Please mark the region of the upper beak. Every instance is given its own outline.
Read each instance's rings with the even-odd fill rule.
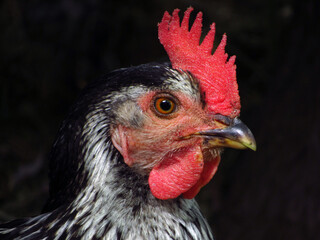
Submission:
[[[228,117],[228,125],[223,125],[226,127],[213,129],[198,132],[195,134],[200,135],[206,139],[209,146],[216,147],[226,147],[240,149],[245,149],[249,148],[255,151],[256,149],[256,144],[255,139],[249,128],[238,118],[230,119]]]

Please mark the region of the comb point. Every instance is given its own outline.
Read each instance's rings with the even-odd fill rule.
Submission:
[[[181,28],[186,31],[190,30],[189,29],[189,23],[190,15],[193,10],[193,9],[194,8],[190,7],[185,11],[184,16],[181,24]]]
[[[236,56],[234,55],[230,57],[227,63],[228,66],[233,66],[235,64]]]
[[[201,35],[202,27],[202,16],[203,16],[202,12],[199,12],[197,15],[195,20],[192,26],[190,31],[191,37],[194,41],[197,41],[197,45],[199,45]]]
[[[227,59],[228,56],[227,55],[225,52],[225,47],[227,42],[227,38],[226,34],[223,34],[223,36],[220,43],[219,44],[216,50],[213,55],[217,60],[218,58],[221,63],[225,63]]]
[[[179,9],[175,9],[173,12],[172,17],[170,24],[170,29],[176,30],[177,29],[180,27],[179,10],[180,11]]]
[[[212,24],[211,24],[209,32],[207,34],[201,44],[200,47],[203,53],[206,54],[211,55],[212,50],[213,48],[215,33],[215,23],[214,23]]]

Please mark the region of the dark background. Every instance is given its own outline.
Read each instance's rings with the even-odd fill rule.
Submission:
[[[79,1],[73,0],[55,1],[31,0],[27,1],[3,0],[0,4],[0,191],[0,221],[39,214],[46,199],[48,190],[48,153],[61,122],[82,88],[90,81],[111,70],[149,62],[167,60],[166,54],[157,38],[157,25],[166,9],[171,12],[177,7],[183,11],[190,5],[204,13],[204,31],[208,30],[212,21],[217,23],[216,45],[225,31],[228,35],[227,53],[237,56],[237,74],[242,104],[242,119],[251,129],[256,137],[258,148],[257,152],[228,150],[224,155],[218,172],[211,183],[203,189],[197,197],[203,211],[212,225],[216,238],[225,240],[238,239],[320,239],[320,90],[319,25],[319,0],[271,0],[177,1],[171,0],[105,1],[93,0]]]

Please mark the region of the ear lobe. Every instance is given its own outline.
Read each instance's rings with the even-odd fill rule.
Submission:
[[[125,133],[127,129],[124,126],[120,125],[119,125],[114,128],[113,129],[111,133],[111,139],[113,144],[121,154],[123,157],[125,163],[129,166],[133,165],[133,161],[134,160],[130,159],[128,151],[128,141],[127,137]]]

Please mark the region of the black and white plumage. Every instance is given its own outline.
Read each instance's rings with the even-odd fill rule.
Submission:
[[[226,147],[255,149],[255,141],[250,131],[238,118],[216,114],[207,109],[210,103],[206,102],[206,91],[201,88],[199,80],[188,72],[172,69],[170,64],[146,64],[140,66],[117,70],[90,84],[79,98],[61,127],[51,153],[50,168],[50,195],[42,214],[32,218],[17,220],[8,223],[0,224],[0,239],[117,239],[121,240],[146,239],[206,240],[213,238],[209,225],[201,213],[194,197],[204,185],[208,183],[216,171],[220,160],[221,148]]]
[[[186,10],[181,26],[178,14],[179,10],[175,9],[171,17],[167,11],[158,26],[160,40],[168,54],[171,64],[148,64],[114,71],[88,86],[74,106],[60,129],[51,154],[50,169],[50,195],[42,214],[36,217],[14,221],[0,225],[0,239],[111,239],[128,240],[145,239],[206,240],[213,239],[211,231],[194,198],[203,186],[209,182],[217,170],[220,160],[220,154],[224,147],[256,149],[255,141],[251,132],[238,118],[241,106],[236,79],[235,56],[228,60],[225,51],[226,35],[222,39],[213,56],[214,24],[200,45],[202,13],[198,13],[195,22],[189,31],[188,23],[192,7]]]
[[[192,199],[186,199],[180,196],[174,199],[162,200],[155,198],[151,192],[148,183],[148,172],[151,167],[139,165],[130,167],[124,161],[122,156],[111,141],[111,134],[113,126],[119,124],[136,129],[144,126],[145,116],[135,101],[141,96],[151,91],[170,93],[181,92],[191,98],[199,106],[204,105],[197,81],[188,74],[171,69],[169,65],[148,64],[115,71],[88,86],[62,125],[52,151],[50,170],[50,197],[44,209],[44,213],[36,217],[14,221],[0,225],[0,239],[153,239],[213,239],[209,226],[202,215],[196,202]]]

